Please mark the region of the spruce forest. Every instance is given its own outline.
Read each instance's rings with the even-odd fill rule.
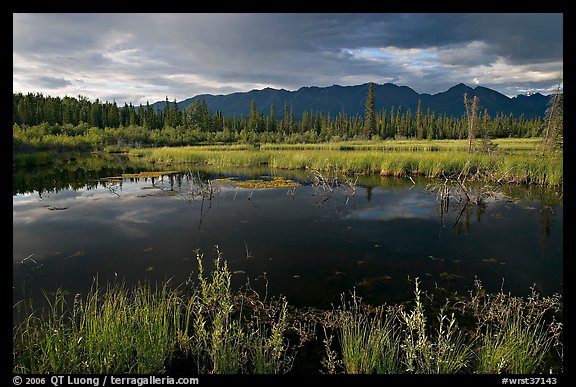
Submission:
[[[306,111],[299,117],[295,117],[290,106],[258,106],[252,101],[249,116],[224,116],[220,111],[212,111],[205,101],[198,100],[184,109],[179,109],[177,101],[170,102],[167,96],[163,109],[154,109],[150,104],[135,106],[129,103],[119,107],[116,102],[91,101],[83,96],[62,98],[30,93],[13,93],[13,151],[24,152],[46,150],[57,151],[80,150],[111,150],[115,148],[173,146],[213,144],[308,143],[379,139],[423,139],[434,140],[467,138],[469,125],[466,114],[459,117],[437,114],[429,109],[422,108],[420,102],[415,112],[400,105],[376,111],[371,87],[366,100],[366,111],[364,115],[348,115],[344,111],[335,116],[318,111]],[[478,132],[476,136],[490,138],[527,138],[545,136],[545,117],[529,118],[481,110],[476,113]],[[277,109],[283,109],[282,119],[277,119]]]

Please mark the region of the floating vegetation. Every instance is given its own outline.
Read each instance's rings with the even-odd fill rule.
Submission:
[[[98,179],[99,181],[103,182],[107,182],[113,184],[117,184],[122,182],[122,176],[115,176],[111,177],[106,177]]]
[[[227,184],[225,183],[235,184],[236,182],[237,181],[233,178],[221,178],[217,179],[211,180],[216,183]]]
[[[172,171],[144,171],[137,173],[123,173],[122,175],[116,176],[106,177],[99,179],[102,181],[113,181],[130,178],[130,179],[147,178],[156,178],[165,175],[175,174],[180,172],[171,170]]]
[[[445,272],[444,272],[439,275],[441,279],[446,280],[453,280],[462,279],[465,278],[461,275],[454,274]]]
[[[337,271],[336,271],[331,275],[326,276],[326,280],[329,282],[337,283],[342,284],[348,276],[348,274],[343,272]]]
[[[202,254],[196,253],[199,266],[196,282],[192,276],[181,286],[139,284],[131,289],[119,284],[95,285],[85,297],[76,294],[72,305],[69,291],[62,289],[46,293],[51,306],[45,310],[34,308],[31,301],[15,304],[14,309],[26,318],[13,328],[13,372],[37,374],[144,373],[174,374],[184,371],[196,374],[332,373],[409,374],[563,374],[563,324],[560,319],[564,304],[560,294],[542,298],[533,287],[527,299],[504,293],[487,293],[478,279],[467,297],[437,299],[419,289],[419,278],[415,279],[414,301],[408,304],[390,305],[368,305],[353,291],[351,301],[342,293],[342,306],[329,311],[292,307],[284,299],[268,302],[255,292],[231,292],[231,273],[218,251],[212,276],[205,276],[202,265]],[[32,254],[21,261],[23,265],[37,263]],[[321,348],[324,343],[325,355],[307,348]],[[373,278],[387,280],[388,276]]]
[[[176,196],[177,193],[175,191],[167,190],[161,190],[156,192],[139,195],[137,197],[141,198],[148,197],[159,197],[172,196]]]
[[[356,283],[357,286],[362,287],[366,287],[373,286],[377,284],[386,282],[392,279],[392,277],[388,275],[382,275],[384,276],[372,277],[367,277]]]
[[[302,185],[294,181],[280,177],[273,177],[270,179],[266,178],[254,179],[242,181],[235,180],[232,178],[226,178],[216,179],[212,182],[223,183],[228,183],[241,188],[265,189],[278,188],[291,188],[296,187]]]

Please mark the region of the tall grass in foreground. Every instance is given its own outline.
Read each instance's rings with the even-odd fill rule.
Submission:
[[[282,301],[279,305],[271,305],[265,312],[276,317],[278,321],[268,328],[266,323],[256,313],[247,316],[243,314],[243,304],[236,305],[230,287],[231,273],[227,270],[227,261],[222,261],[219,251],[210,280],[205,279],[201,256],[198,252],[199,271],[197,288],[186,307],[186,331],[180,333],[179,341],[181,345],[181,350],[191,355],[195,362],[198,373],[237,374],[244,373],[284,373],[290,368],[292,359],[288,353],[288,347],[284,340],[284,333],[287,327],[285,323],[286,302]]]
[[[199,268],[198,283],[187,296],[182,287],[170,288],[168,283],[160,288],[153,288],[149,285],[141,284],[130,289],[120,285],[109,286],[104,290],[95,285],[84,300],[76,297],[72,306],[67,305],[63,292],[58,292],[47,313],[33,312],[13,330],[13,372],[18,373],[161,373],[170,368],[176,353],[185,353],[197,373],[282,373],[288,370],[293,359],[288,353],[289,349],[284,339],[286,304],[269,306],[265,311],[277,318],[277,322],[270,328],[254,314],[250,316],[252,320],[249,325],[238,311],[230,290],[230,274],[219,253],[210,280],[203,277],[202,256],[198,255]]]
[[[386,312],[383,307],[379,307],[371,314],[354,293],[351,302],[347,303],[343,297],[342,308],[337,311],[337,328],[342,356],[341,362],[346,373],[361,374],[377,373],[392,374],[401,373],[452,374],[466,371],[472,356],[472,343],[466,341],[463,332],[458,329],[454,314],[449,317],[442,312],[438,316],[439,325],[435,335],[431,335],[420,297],[419,283],[417,278],[415,285],[415,308],[408,312],[401,307],[389,307]]]
[[[337,324],[342,355],[342,361],[346,373],[353,374],[368,374],[372,373],[385,374],[393,374],[401,372],[400,355],[400,332],[394,322],[393,317],[384,314],[384,307],[378,307],[372,316],[366,312],[358,297],[354,293],[351,302],[346,302],[343,296],[342,303],[342,308],[339,312]]]
[[[467,305],[477,320],[476,334],[479,338],[476,353],[477,362],[476,367],[476,373],[499,373],[528,374],[546,371],[543,366],[551,355],[556,355],[561,361],[563,356],[562,331],[562,324],[553,317],[551,321],[545,322],[545,316],[560,311],[560,299],[558,295],[542,298],[533,289],[527,300],[500,293],[486,295],[477,281],[476,290]]]
[[[481,344],[477,352],[478,359],[477,372],[493,374],[497,373],[530,374],[538,372],[553,343],[553,338],[547,335],[542,324],[528,325],[516,316],[502,327],[498,328],[489,327],[483,335]]]
[[[438,317],[439,326],[435,337],[427,332],[427,325],[419,285],[418,277],[415,282],[415,308],[409,312],[403,310],[399,311],[404,328],[404,336],[401,346],[403,350],[405,371],[412,373],[425,373],[448,374],[462,372],[468,367],[472,352],[472,344],[466,342],[463,332],[458,329],[453,313],[449,318],[442,310]]]
[[[428,321],[418,279],[415,280],[415,299],[413,309],[406,310],[405,305],[371,308],[361,302],[354,292],[349,303],[342,297],[342,306],[333,313],[324,327],[326,355],[323,364],[329,373],[341,372],[354,374],[389,373],[427,374],[482,373],[530,374],[562,372],[562,324],[554,320],[545,322],[544,315],[560,311],[560,299],[558,295],[542,298],[533,291],[527,300],[501,293],[486,296],[478,280],[469,300],[462,300],[451,306],[454,312],[447,314],[448,303],[439,310],[435,322]],[[473,320],[474,329],[459,327],[456,318],[456,311],[462,320]],[[332,326],[338,340],[339,350],[332,350],[333,335],[327,333],[326,326]]]
[[[69,308],[62,292],[58,292],[50,305],[50,309],[45,316],[34,311],[14,332],[14,372],[23,373],[156,373],[163,369],[164,363],[174,350],[173,330],[179,319],[178,308],[181,298],[166,285],[159,289],[153,289],[148,286],[138,286],[130,290],[123,286],[117,285],[110,286],[104,291],[95,284],[84,300],[75,297],[73,306]]]
[[[13,372],[18,373],[162,373],[172,371],[178,362],[188,372],[201,374],[284,373],[291,371],[298,346],[288,333],[313,342],[320,342],[320,337],[300,329],[307,323],[306,318],[282,299],[264,304],[257,296],[232,292],[230,286],[231,275],[218,250],[211,275],[205,276],[202,255],[197,252],[198,274],[179,286],[171,287],[169,282],[158,288],[143,283],[129,289],[122,285],[109,285],[102,289],[96,283],[85,298],[75,297],[72,305],[68,305],[63,292],[57,292],[47,311],[31,311],[23,322],[13,328]],[[555,321],[555,313],[561,311],[560,295],[540,298],[535,291],[526,299],[502,293],[486,294],[478,280],[469,298],[460,297],[435,309],[416,278],[413,305],[377,306],[365,305],[353,292],[351,302],[342,297],[342,307],[332,311],[317,311],[312,321],[320,322],[324,330],[325,357],[317,364],[318,372],[363,374],[376,373],[505,373],[518,374],[563,373],[562,323]]]

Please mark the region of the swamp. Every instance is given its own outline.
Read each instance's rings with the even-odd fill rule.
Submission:
[[[371,142],[340,144],[262,145],[258,148],[232,146],[133,149],[126,153],[76,155],[45,163],[16,157],[13,178],[13,310],[15,371],[24,372],[313,373],[508,373],[562,372],[563,214],[562,157],[535,158],[534,142],[503,139],[497,144],[503,155],[466,155],[464,142]],[[113,348],[95,350],[95,342],[114,342],[113,333],[100,333],[88,343],[88,327],[109,305],[108,326],[124,314],[143,313],[168,323],[154,328],[157,335],[134,331],[135,342],[126,344],[138,357],[107,356]],[[60,340],[77,342],[69,358],[56,360],[50,348]],[[41,342],[42,330],[59,325],[64,336]],[[513,342],[521,336],[533,339],[507,350],[499,340]],[[529,369],[513,363],[514,354],[521,359],[535,358]],[[371,363],[358,357],[367,347],[372,348]],[[141,338],[154,336],[162,342],[146,342]],[[535,348],[536,353],[526,355],[525,348]]]

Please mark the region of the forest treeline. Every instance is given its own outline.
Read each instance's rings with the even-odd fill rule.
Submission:
[[[167,96],[163,109],[155,109],[149,104],[135,106],[129,103],[119,107],[116,102],[91,101],[85,97],[52,97],[37,93],[13,93],[13,150],[23,152],[42,150],[60,151],[71,150],[104,150],[122,147],[176,146],[202,144],[250,143],[313,143],[331,141],[370,139],[464,139],[468,137],[469,127],[466,115],[459,117],[437,114],[419,105],[415,112],[400,105],[377,111],[367,111],[373,104],[367,104],[366,115],[348,115],[344,111],[335,116],[317,111],[304,111],[300,117],[295,117],[291,107],[286,104],[280,107],[273,106],[257,107],[252,100],[249,116],[225,116],[219,111],[211,112],[205,101],[197,101],[185,109],[179,109],[177,101],[170,102]],[[478,112],[478,137],[495,138],[522,138],[542,136],[546,130],[544,117],[527,119],[521,116],[493,114],[485,110]],[[277,114],[277,108],[282,109],[282,114]]]

